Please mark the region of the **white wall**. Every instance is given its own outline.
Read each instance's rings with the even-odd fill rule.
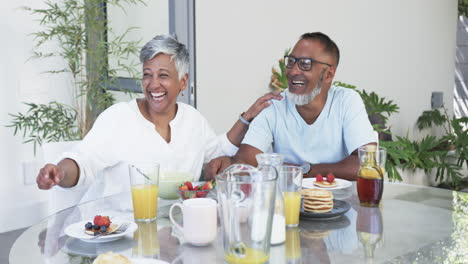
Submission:
[[[34,162],[34,157],[31,144],[23,145],[20,136],[13,137],[13,130],[4,126],[10,122],[11,118],[8,114],[26,110],[21,102],[47,103],[51,100],[56,100],[66,103],[70,102],[69,96],[70,90],[65,76],[41,74],[41,72],[49,70],[53,67],[59,67],[63,62],[56,60],[41,61],[37,60],[27,61],[31,54],[33,48],[30,33],[38,29],[38,24],[28,12],[19,9],[20,6],[30,6],[36,8],[43,7],[42,0],[21,0],[17,1],[4,1],[0,10],[0,34],[3,38],[0,42],[0,87],[1,91],[0,102],[0,185],[0,232],[29,225],[44,217],[47,209],[45,201],[46,193],[37,189],[36,184],[24,185],[22,165],[32,165],[28,174],[32,180],[37,172]]]
[[[271,74],[271,68],[283,54],[285,49],[293,46],[301,34],[307,32],[320,31],[325,33],[335,40],[341,51],[341,60],[335,79],[352,84],[395,101],[402,109],[390,120],[394,133],[402,135],[408,132],[412,136],[416,119],[423,110],[430,109],[431,91],[443,91],[446,106],[452,110],[454,75],[455,37],[457,14],[456,0],[352,0],[317,1],[301,0],[282,1],[274,0],[265,0],[259,1],[239,0],[237,1],[197,1],[196,10],[198,107],[218,132],[225,131],[233,124],[240,112],[244,111],[259,96],[269,91],[268,85]]]

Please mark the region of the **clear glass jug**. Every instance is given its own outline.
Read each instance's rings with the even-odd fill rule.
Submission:
[[[219,206],[219,214],[221,221],[223,233],[224,256],[226,261],[230,263],[264,263],[269,260],[271,232],[276,191],[277,171],[272,167],[265,167],[262,171],[256,168],[248,165],[238,164],[233,164],[216,177],[217,183],[217,194]]]
[[[280,154],[276,153],[262,153],[256,155],[256,159],[258,164],[258,169],[262,171],[271,169],[271,166],[275,168],[278,174],[278,177],[276,191],[275,207],[273,219],[273,223],[271,239],[271,244],[276,245],[284,243],[286,238],[285,205],[283,195],[279,184],[283,182],[283,180],[280,173],[282,164],[283,164],[284,156]]]

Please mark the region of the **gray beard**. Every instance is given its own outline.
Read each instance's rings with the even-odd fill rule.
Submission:
[[[322,87],[321,82],[319,82],[315,88],[308,94],[295,94],[289,91],[289,88],[287,91],[287,96],[290,101],[296,105],[300,106],[305,105],[312,101],[316,96],[320,94]]]

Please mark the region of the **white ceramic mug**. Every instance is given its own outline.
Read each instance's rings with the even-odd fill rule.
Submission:
[[[185,200],[181,203],[175,203],[170,207],[169,216],[171,221],[175,227],[181,230],[185,240],[189,243],[198,246],[203,246],[211,243],[216,239],[217,223],[217,204],[215,200],[207,198],[194,198]],[[173,218],[173,209],[178,206],[181,209],[183,218],[183,226],[179,225]]]

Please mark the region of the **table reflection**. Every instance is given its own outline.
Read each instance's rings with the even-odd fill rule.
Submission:
[[[135,242],[132,252],[132,256],[136,257],[159,258],[160,252],[160,246],[159,242],[158,237],[157,221],[153,221],[151,222],[137,222],[138,228],[134,233],[133,238]]]
[[[373,263],[374,256],[374,252],[377,245],[381,240],[383,235],[383,222],[382,218],[381,209],[377,207],[359,207],[358,212],[356,227],[358,237],[360,242],[364,248],[364,251],[366,263]]]
[[[425,188],[396,184],[387,184],[381,206],[376,208],[368,208],[360,207],[354,185],[350,194],[342,197],[352,206],[348,212],[338,218],[317,220],[311,219],[301,219],[299,228],[287,228],[285,244],[271,248],[269,263],[362,263],[366,262],[385,263],[433,263],[439,260],[448,260],[448,263],[468,263],[468,255],[466,248],[468,233],[468,194],[431,188]],[[122,209],[120,204],[130,198],[128,193],[109,197],[87,203],[62,211],[27,229],[12,246],[9,259],[11,264],[34,263],[62,264],[71,263],[91,263],[96,256],[111,250],[131,258],[140,257],[164,260],[170,263],[207,264],[224,262],[222,234],[219,226],[217,240],[211,245],[204,247],[197,247],[185,244],[183,239],[175,233],[169,220],[163,217],[154,222],[138,223],[137,231],[118,240],[106,243],[88,243],[66,236],[63,231],[68,225],[93,218],[97,214],[106,215],[133,220],[133,212]]]

